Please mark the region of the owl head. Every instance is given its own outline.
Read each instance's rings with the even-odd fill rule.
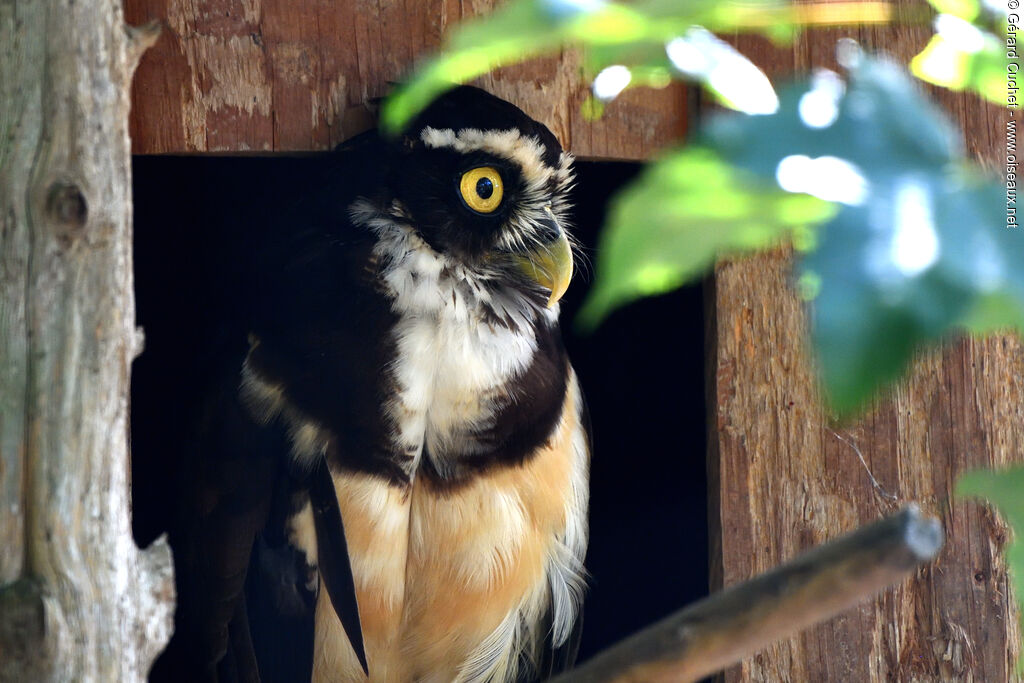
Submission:
[[[567,226],[569,195],[573,180],[572,155],[564,152],[552,132],[515,106],[477,88],[462,85],[438,98],[407,127],[399,142],[401,150],[388,183],[412,225],[431,248],[474,269],[520,279],[544,289],[549,307],[565,293],[573,272],[573,258]]]

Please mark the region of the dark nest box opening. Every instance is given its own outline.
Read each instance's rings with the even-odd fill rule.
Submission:
[[[707,487],[705,468],[706,417],[704,384],[703,297],[699,285],[636,303],[615,313],[592,336],[579,336],[570,325],[593,278],[592,268],[584,268],[562,302],[563,334],[591,411],[595,438],[591,477],[590,542],[587,566],[590,573],[580,661],[708,592]],[[326,154],[295,157],[136,157],[134,161],[135,257],[138,324],[144,328],[147,345],[133,367],[131,416],[135,540],[144,545],[165,530],[180,476],[176,454],[189,447],[190,435],[181,430],[201,376],[210,370],[207,349],[222,342],[243,292],[233,286],[233,277],[259,232],[274,228],[266,223],[276,208],[314,186],[325,167]],[[591,261],[609,197],[640,170],[636,163],[580,161],[575,196],[575,232]]]

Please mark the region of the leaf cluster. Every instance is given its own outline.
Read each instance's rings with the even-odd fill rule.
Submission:
[[[428,62],[387,101],[381,117],[385,130],[396,132],[441,91],[509,63],[574,46],[583,52],[583,76],[592,80],[592,96],[584,105],[584,114],[593,119],[627,87],[663,87],[676,78],[699,84],[724,106],[742,112],[716,115],[686,147],[665,152],[616,197],[597,252],[597,280],[577,322],[592,329],[615,308],[635,299],[668,291],[704,274],[718,259],[789,243],[798,255],[794,279],[812,309],[812,335],[827,399],[838,416],[850,415],[867,405],[880,388],[902,375],[916,350],[958,331],[1024,330],[1024,240],[1007,217],[1016,195],[967,160],[957,131],[897,64],[863,55],[854,44],[839,45],[846,78],[822,70],[777,92],[759,69],[714,33],[757,32],[777,42],[789,41],[802,27],[886,22],[895,15],[887,2],[786,3],[780,0],[639,0],[629,4],[592,0],[513,0],[489,17],[464,24],[451,35],[442,54]],[[1014,33],[1003,7],[983,0],[931,0],[936,34],[909,67],[921,80],[956,90],[968,90],[1006,106],[1006,58]],[[1024,467],[1002,473],[975,473],[961,480],[961,495],[984,495],[1000,508],[1018,534],[1024,532]],[[1008,550],[1019,596],[1024,596],[1024,547],[1018,542]]]

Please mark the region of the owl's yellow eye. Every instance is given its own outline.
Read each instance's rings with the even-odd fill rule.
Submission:
[[[460,183],[460,191],[463,201],[474,211],[485,214],[495,211],[501,203],[503,196],[503,184],[501,176],[495,168],[484,166],[469,170],[462,175]]]

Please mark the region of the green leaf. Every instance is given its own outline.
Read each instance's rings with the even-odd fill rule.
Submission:
[[[381,115],[381,127],[386,133],[395,134],[438,95],[459,83],[473,79],[499,66],[529,58],[557,46],[566,34],[566,26],[577,14],[554,14],[546,8],[547,3],[531,0],[519,0],[508,3],[487,17],[462,23],[452,35],[441,56],[431,59],[419,68],[414,78],[394,91],[385,102]]]
[[[718,151],[725,160],[768,179],[776,179],[782,160],[798,155],[814,159],[826,158],[846,161],[867,178],[892,174],[901,169],[942,167],[962,157],[963,148],[957,131],[900,66],[890,62],[865,57],[852,73],[850,82],[844,84],[836,73],[821,70],[810,80],[798,82],[781,90],[778,113],[771,116],[744,117],[727,114],[712,118],[697,139]]]
[[[940,30],[920,53],[911,60],[910,69],[917,77],[927,82],[954,90],[970,90],[995,103],[1006,106],[1008,99],[1005,48],[1004,41],[950,15],[945,24],[954,24],[960,31],[941,31],[943,23],[939,22]]]
[[[593,329],[611,310],[637,298],[665,292],[703,274],[720,255],[768,247],[786,238],[794,228],[820,223],[834,214],[834,205],[805,195],[791,194],[730,168],[713,151],[691,146],[649,166],[643,174],[615,198],[597,250],[596,269],[598,278],[576,322],[585,329]]]
[[[963,19],[967,21],[973,21],[980,15],[981,5],[978,0],[927,0],[934,7],[936,11],[942,14],[949,14]]]
[[[814,296],[813,337],[830,406],[842,416],[859,409],[885,384],[900,377],[918,346],[942,338],[958,326],[980,331],[1019,324],[1024,311],[1024,275],[1016,263],[1024,263],[1024,240],[1005,227],[1005,194],[999,186],[962,168],[963,149],[955,130],[902,69],[890,62],[862,57],[845,85],[828,71],[781,91],[779,111],[771,116],[741,117],[729,114],[711,121],[698,138],[726,161],[780,187],[844,204],[833,220],[816,232],[816,240],[800,240],[804,253],[798,281],[803,296]]]
[[[1002,471],[974,471],[962,475],[957,485],[957,494],[963,497],[972,496],[985,498],[989,503],[996,507],[1013,530],[1013,539],[1006,548],[1006,556],[1021,614],[1021,624],[1024,628],[1024,541],[1024,466],[1016,466]],[[1024,654],[1017,665],[1024,669]]]
[[[704,32],[759,32],[777,41],[790,40],[800,25],[850,25],[864,21],[877,22],[880,3],[865,3],[863,11],[854,3],[848,3],[842,14],[821,12],[828,4],[795,5],[779,0],[722,1],[718,0],[649,0],[628,4],[590,0],[512,0],[491,15],[461,24],[449,36],[441,55],[421,65],[406,85],[397,89],[385,102],[381,114],[381,127],[386,133],[396,134],[442,91],[499,67],[573,46],[582,47],[590,76],[615,63],[635,68],[633,85],[664,86],[673,60],[666,58],[666,43],[689,36],[697,25]],[[760,97],[771,87],[756,68],[720,40],[696,47],[707,55],[711,68],[696,72],[677,67],[678,76],[704,84],[727,105],[742,110],[752,109],[744,103],[752,100],[751,89]]]
[[[1014,330],[1024,335],[1024,301],[1005,290],[979,295],[961,320],[959,324],[973,334],[981,336],[990,333]]]
[[[814,303],[813,336],[831,406],[842,416],[861,408],[880,387],[903,374],[917,347],[944,338],[952,329],[963,326],[979,332],[1019,325],[1024,318],[1024,282],[1018,266],[1024,256],[1019,236],[1008,233],[999,221],[999,187],[986,182],[967,183],[957,175],[920,169],[877,180],[869,200],[864,205],[844,207],[836,219],[822,229],[820,247],[802,261],[801,270],[817,275],[820,286]]]

